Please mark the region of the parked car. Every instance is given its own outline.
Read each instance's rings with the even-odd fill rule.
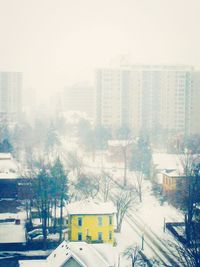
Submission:
[[[43,240],[43,235],[38,235],[34,237],[33,236],[32,240]]]
[[[27,233],[29,241],[30,240],[34,240],[36,237],[41,235],[43,238],[43,232],[41,228],[37,228],[39,229],[35,229],[31,231],[30,231]],[[47,229],[47,234],[48,236],[49,232]]]

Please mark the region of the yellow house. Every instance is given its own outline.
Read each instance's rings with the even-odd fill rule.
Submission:
[[[85,241],[91,243],[107,243],[114,244],[114,219],[115,209],[112,203],[108,202],[104,203],[95,202],[91,200],[85,200],[69,204],[67,207],[68,217],[69,231],[68,236],[70,241]]]

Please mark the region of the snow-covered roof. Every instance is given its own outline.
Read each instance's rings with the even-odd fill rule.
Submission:
[[[98,202],[90,199],[86,199],[86,200],[79,201],[72,203],[68,204],[66,207],[68,214],[72,215],[73,214],[111,214],[116,213],[116,210],[112,202]]]
[[[181,178],[185,177],[185,175],[176,170],[165,170],[161,172],[163,174],[169,177],[174,178]]]
[[[46,260],[20,260],[19,263],[19,267],[46,267],[48,266]]]
[[[26,241],[26,233],[24,224],[22,224],[22,223],[18,225],[13,222],[3,222],[5,223],[0,223],[0,243],[25,243]]]
[[[111,245],[107,244],[90,244],[83,242],[69,242],[63,241],[48,257],[46,260],[19,261],[19,267],[34,267],[39,266],[44,267],[59,267],[63,266],[66,262],[72,258],[79,263],[82,267],[102,267],[117,266],[118,259],[118,255],[115,248]]]
[[[11,159],[12,158],[11,153],[0,153],[0,160],[7,159]]]
[[[13,159],[11,154],[9,153],[0,153],[0,179],[6,178],[7,179],[14,179],[18,178],[18,173],[17,175],[19,168],[18,170],[18,165],[16,161]]]
[[[183,173],[183,167],[181,161],[180,156],[176,154],[160,153],[153,153],[152,157],[153,163],[155,166],[157,170],[177,170],[177,172],[182,173]]]
[[[18,179],[19,178],[19,174],[17,173],[7,172],[9,173],[1,173],[0,171],[0,180],[3,179],[10,179],[10,180],[14,179]]]

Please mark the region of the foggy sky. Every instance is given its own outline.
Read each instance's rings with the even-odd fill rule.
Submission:
[[[200,37],[199,33],[200,17],[200,0],[195,0],[0,0],[0,71],[23,71],[25,80],[24,88],[35,88],[42,96],[56,90],[61,89],[66,85],[87,80],[92,83],[94,78],[94,69],[105,65],[118,54],[130,54],[133,63],[151,63],[156,64],[163,63],[200,65]]]

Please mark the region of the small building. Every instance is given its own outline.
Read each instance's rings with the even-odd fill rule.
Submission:
[[[24,221],[19,220],[21,219],[15,218],[6,218],[4,219],[0,219],[0,249],[12,248],[17,249],[15,250],[20,249],[25,245],[27,240],[26,235],[26,230]]]
[[[30,182],[28,178],[22,178],[19,171],[19,163],[14,159],[10,153],[0,153],[0,198],[7,199],[16,199],[20,200],[29,198],[29,200],[32,196],[32,190],[30,190]]]
[[[179,172],[179,174],[183,173],[183,167],[181,161],[181,157],[178,157],[180,156],[176,154],[162,153],[153,153],[152,155],[151,174],[153,181],[158,184],[162,185],[163,183],[163,172],[170,172],[174,171],[178,174]]]
[[[162,172],[163,179],[162,180],[162,185],[163,193],[171,193],[176,192],[176,191],[181,189],[182,192],[184,188],[186,188],[187,183],[187,179],[185,175],[182,175],[175,170],[166,170]]]
[[[130,159],[132,154],[132,150],[133,142],[132,140],[108,140],[107,158],[108,161],[111,162],[115,162],[120,163],[124,162],[124,151],[126,151],[126,155],[128,162]]]
[[[46,260],[19,260],[19,267],[78,267],[118,267],[119,265],[118,258],[119,260],[118,254],[113,246],[108,244],[89,244],[85,242],[69,242],[63,241],[47,258]]]
[[[16,161],[15,161],[10,153],[0,153],[0,198],[16,198],[18,194],[18,181],[19,177],[18,170],[18,165]]]
[[[107,243],[114,244],[114,215],[116,211],[113,205],[113,203],[109,202],[105,203],[101,203],[90,200],[81,201],[69,204],[66,208],[68,213],[69,239],[71,241],[85,241],[91,243]]]

